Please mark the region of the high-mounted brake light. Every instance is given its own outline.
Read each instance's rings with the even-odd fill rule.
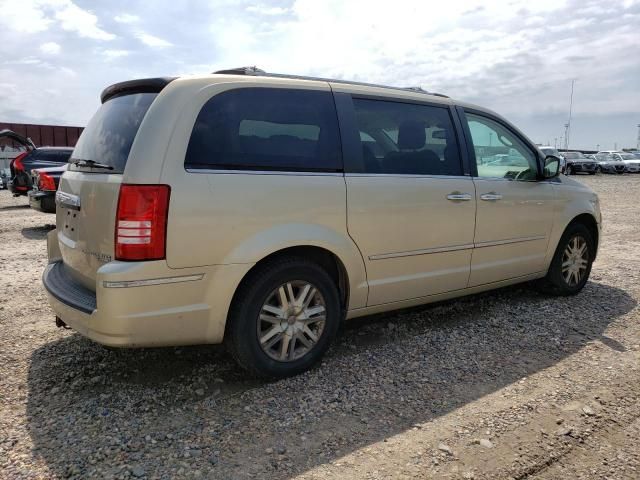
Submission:
[[[115,254],[116,260],[131,261],[158,260],[166,258],[166,229],[170,192],[170,187],[166,185],[145,185],[121,184],[120,189],[116,221],[115,238]]]
[[[42,191],[56,191],[55,179],[45,172],[39,171],[37,172],[38,178],[38,189]]]

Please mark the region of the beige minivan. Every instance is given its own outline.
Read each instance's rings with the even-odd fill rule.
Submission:
[[[532,280],[550,294],[577,294],[586,284],[598,245],[601,220],[597,195],[584,185],[558,174],[559,158],[544,156],[527,137],[503,118],[483,108],[417,89],[388,87],[326,79],[269,74],[251,67],[191,77],[143,79],[114,84],[101,93],[102,104],[81,135],[57,192],[57,228],[48,235],[48,264],[42,278],[59,326],[67,326],[103,345],[127,347],[225,343],[240,364],[255,374],[278,377],[300,373],[321,359],[344,319],[442,300]]]

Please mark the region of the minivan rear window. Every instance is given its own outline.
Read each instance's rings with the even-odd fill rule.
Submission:
[[[186,152],[185,168],[191,169],[298,171],[325,171],[334,172],[342,170],[342,159],[336,112],[332,94],[326,91],[274,88],[239,88],[218,94],[205,103],[197,117]]]
[[[143,119],[157,93],[137,93],[113,98],[103,103],[83,131],[73,152],[71,162],[79,160],[90,160],[113,167],[113,172],[123,172],[128,158],[131,147]]]

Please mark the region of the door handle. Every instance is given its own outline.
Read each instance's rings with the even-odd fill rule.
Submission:
[[[453,192],[449,194],[448,194],[446,198],[451,201],[470,201],[472,198],[471,194],[458,192]]]
[[[495,201],[503,199],[502,195],[495,192],[490,192],[488,193],[482,194],[480,195],[480,199],[486,201]]]

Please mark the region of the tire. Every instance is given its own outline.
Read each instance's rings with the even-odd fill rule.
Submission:
[[[566,175],[568,176],[573,174],[573,168],[571,166],[567,166],[565,172]]]
[[[279,378],[296,375],[309,369],[322,358],[338,331],[342,318],[342,311],[338,289],[332,278],[322,267],[302,257],[288,257],[274,260],[260,266],[244,280],[235,295],[228,317],[225,344],[234,358],[245,369],[256,376]],[[283,345],[287,341],[286,356],[282,357]],[[322,317],[320,309],[324,306],[324,321],[317,319]],[[303,293],[308,285],[310,286],[304,299]],[[287,313],[277,314],[284,311],[287,304]],[[281,298],[284,293],[286,302]]]
[[[549,269],[547,275],[537,283],[539,291],[558,296],[567,296],[574,295],[580,292],[588,280],[592,266],[595,250],[595,243],[589,230],[583,223],[573,223],[568,226],[561,238],[557,247]],[[586,246],[586,251],[583,255],[582,260],[586,262],[584,270],[580,269],[579,278],[567,272],[563,273],[563,261],[565,261],[567,250],[570,246],[574,248],[580,245],[580,240],[582,240]],[[573,243],[574,239],[578,239],[578,243]],[[570,278],[566,278],[567,273]]]
[[[588,171],[589,175],[594,175],[598,172],[594,171],[593,172],[589,172]]]

